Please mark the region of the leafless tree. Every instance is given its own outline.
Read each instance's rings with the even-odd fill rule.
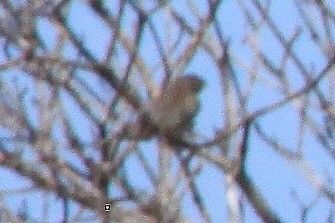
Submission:
[[[85,1],[63,0],[26,0],[18,1],[2,0],[0,4],[0,34],[1,40],[0,73],[0,216],[1,222],[239,222],[253,222],[257,219],[262,222],[333,222],[335,195],[333,173],[335,160],[334,139],[335,102],[334,71],[335,54],[334,29],[335,18],[333,1],[309,0],[276,1],[244,0],[231,1],[215,0],[191,1],[147,0]]]

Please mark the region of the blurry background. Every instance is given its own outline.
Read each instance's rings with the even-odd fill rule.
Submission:
[[[333,222],[335,197],[334,180],[335,77],[333,67],[335,60],[334,24],[335,20],[334,1],[302,0],[281,1],[261,0],[170,0],[99,0],[18,1],[2,0],[0,6],[0,222]],[[207,82],[200,95],[201,109],[195,121],[192,145],[177,149],[162,140],[163,136],[157,135],[146,140],[130,137],[128,133],[138,125],[138,117],[150,101],[172,77],[194,73]],[[107,204],[111,211],[104,210]]]

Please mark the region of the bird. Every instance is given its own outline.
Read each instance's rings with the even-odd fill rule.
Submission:
[[[206,83],[197,74],[189,74],[184,76],[178,76],[171,79],[160,91],[160,93],[151,99],[141,114],[139,120],[132,130],[137,136],[138,139],[148,139],[155,135],[165,136],[170,143],[174,143],[180,145],[185,143],[181,143],[184,133],[192,131],[194,126],[194,120],[199,111],[199,94]]]
[[[194,118],[199,111],[199,103],[198,94],[204,86],[204,81],[195,75],[190,75],[186,76],[179,76],[171,80],[161,92],[157,97],[153,98],[150,108],[149,112],[151,120],[161,133],[172,132],[176,133],[180,133],[186,130],[191,130],[193,127],[193,122]]]

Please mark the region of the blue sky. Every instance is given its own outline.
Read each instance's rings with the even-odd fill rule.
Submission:
[[[254,130],[251,136],[247,167],[248,172],[271,206],[285,222],[298,222],[300,210],[292,199],[291,192],[296,190],[304,202],[309,202],[315,198],[316,192],[301,175],[296,167],[282,158],[257,138]],[[253,53],[250,48],[242,39],[250,37],[275,64],[279,64],[283,54],[283,50],[264,23],[258,36],[250,36],[251,31],[248,27],[237,5],[237,1],[227,0],[222,3],[218,13],[220,23],[225,35],[230,41],[232,60],[237,63],[234,67],[238,79],[246,85],[250,74],[248,70],[253,64]],[[196,129],[207,139],[213,137],[215,130],[224,124],[223,115],[221,87],[218,70],[211,59],[203,50],[199,50],[187,68],[187,72],[195,72],[206,80],[206,86],[201,96],[202,109],[198,117]],[[86,7],[84,1],[73,1],[69,9],[70,13],[69,18],[70,24],[74,31],[84,42],[89,50],[99,59],[104,58],[111,35],[107,25],[101,22],[99,18]],[[299,121],[296,108],[291,104],[278,109],[274,112],[263,117],[258,121],[270,135],[277,138],[288,148],[296,148],[297,144]],[[211,165],[207,165],[197,180],[200,190],[206,197],[205,202],[212,217],[213,222],[223,222],[227,219],[225,195],[217,192],[223,192],[224,180],[221,172]],[[271,104],[283,98],[282,93],[273,90],[272,77],[265,72],[258,74],[259,81],[255,87],[247,109],[251,112]],[[271,15],[279,28],[287,37],[291,36],[296,28],[302,23],[291,1],[273,1]],[[325,58],[316,46],[312,44],[308,34],[304,32],[295,45],[294,50],[306,65],[318,71],[325,65]],[[324,153],[320,152],[319,146],[310,133],[307,133],[305,139],[304,154],[315,170],[321,175],[325,169],[332,175],[334,170],[332,160]],[[64,93],[62,102],[67,105],[67,113],[77,114],[72,116],[74,126],[83,141],[89,142],[94,139],[94,126],[81,115],[78,109]],[[141,53],[145,61],[153,67],[159,63],[153,46],[151,37],[146,33],[143,38]],[[145,183],[143,170],[137,167],[137,162],[129,158],[127,170],[132,179],[134,184],[144,188],[151,187]],[[46,20],[41,20],[39,23],[40,35],[51,49],[56,43],[56,31]],[[300,89],[303,85],[303,81],[294,65],[288,63],[290,85],[296,90]],[[175,30],[169,30],[165,28],[169,24],[165,13],[162,9],[154,18],[159,31],[162,36],[170,31],[173,36]],[[323,199],[311,213],[311,219],[318,219],[321,223],[327,211],[315,211],[329,209],[329,202]],[[18,179],[10,171],[1,169],[0,182],[8,182],[4,184],[0,184],[12,189],[17,185],[16,180],[11,181],[7,179]],[[172,7],[181,12],[189,19],[191,25],[198,25],[192,22],[191,12],[184,10],[183,1],[172,1]],[[142,149],[150,147],[144,154],[156,164],[156,153],[153,142],[141,144]],[[200,218],[189,206],[189,197],[186,197],[184,207],[188,217],[197,222]],[[121,70],[126,64],[121,50],[118,58],[114,58],[115,68]],[[106,102],[110,101],[113,92],[107,91],[103,88],[96,89]],[[248,222],[261,222],[248,206],[246,213]],[[68,58],[75,58],[77,53],[71,46],[67,46],[64,51],[64,55]],[[87,74],[82,73],[89,85],[95,87],[100,82]],[[21,197],[11,197],[12,208],[18,209]],[[129,16],[123,22],[133,28],[135,17]],[[207,8],[203,7],[204,1],[197,1],[199,13],[205,13]],[[161,70],[154,73],[157,83],[162,80],[158,77]],[[105,1],[107,6],[114,8],[113,1]],[[28,183],[23,179],[20,188]],[[163,39],[169,40],[167,33]],[[132,31],[125,30],[130,36]],[[40,200],[30,201],[37,204]],[[58,199],[51,197],[57,203]],[[37,213],[42,211],[36,208]],[[40,192],[38,196],[44,196]],[[250,7],[251,12],[255,10]]]

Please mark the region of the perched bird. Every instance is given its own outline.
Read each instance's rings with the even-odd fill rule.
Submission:
[[[158,128],[161,133],[168,133],[166,132],[177,134],[181,133],[186,130],[191,130],[193,126],[193,120],[199,110],[198,94],[203,87],[204,83],[205,82],[198,77],[194,75],[190,76],[180,76],[175,78],[171,80],[158,96],[153,99],[151,104],[149,110],[150,117],[155,126]]]
[[[184,145],[181,143],[183,133],[192,131],[193,125],[193,121],[199,110],[199,100],[198,102],[199,93],[204,85],[204,81],[195,75],[189,75],[187,76],[180,76],[172,79],[168,83],[157,96],[152,99],[148,104],[141,115],[138,123],[132,129],[138,139],[147,139],[157,134],[165,136],[169,139],[170,143],[174,141],[179,145]]]

